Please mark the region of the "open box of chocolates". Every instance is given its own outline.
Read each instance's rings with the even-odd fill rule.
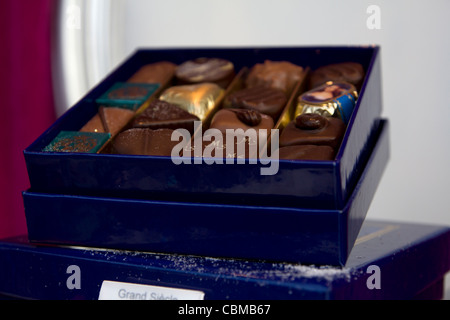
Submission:
[[[184,49],[139,50],[69,110],[24,152],[31,186],[24,196],[30,241],[73,244],[123,249],[315,263],[343,264],[357,235],[387,160],[387,122],[381,119],[381,84],[379,47],[339,47]],[[89,231],[94,225],[102,230]]]

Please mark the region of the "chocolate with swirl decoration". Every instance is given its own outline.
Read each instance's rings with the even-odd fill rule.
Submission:
[[[227,60],[218,58],[208,58],[202,57],[192,60],[186,61],[178,66],[175,71],[175,75],[180,84],[195,84],[205,82],[215,83],[221,87],[226,88],[235,75],[235,71],[233,63]]]

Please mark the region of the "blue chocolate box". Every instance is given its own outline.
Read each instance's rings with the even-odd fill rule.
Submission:
[[[310,263],[345,264],[374,194],[389,156],[388,121],[380,119],[382,108],[380,48],[376,46],[356,46],[348,47],[232,48],[139,50],[113,72],[59,119],[30,146],[24,151],[31,188],[23,193],[30,240],[38,242],[61,243],[147,251]],[[175,165],[170,157],[123,155],[96,153],[63,153],[42,151],[62,131],[77,131],[98,112],[98,99],[117,83],[126,81],[142,66],[153,62],[168,61],[178,64],[199,57],[216,57],[231,60],[238,71],[268,60],[288,61],[312,70],[327,64],[351,61],[360,63],[365,71],[365,78],[341,145],[334,161],[299,161],[277,160],[278,172],[274,175],[260,175],[262,164],[227,165],[209,164]],[[298,94],[305,89],[300,84]]]

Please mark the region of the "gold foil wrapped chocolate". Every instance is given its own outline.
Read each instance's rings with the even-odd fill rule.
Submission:
[[[159,99],[179,106],[202,120],[205,120],[217,104],[224,94],[224,89],[213,83],[200,83],[202,84],[186,85],[174,86],[167,89],[162,93]]]
[[[355,106],[358,95],[356,88],[352,84],[344,82],[332,82],[330,81],[325,84],[304,93],[297,99],[297,105],[295,113],[295,117],[302,114],[309,113],[319,114],[326,117],[337,117],[341,119],[347,124]]]

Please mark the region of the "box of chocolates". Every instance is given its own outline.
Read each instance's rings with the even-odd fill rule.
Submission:
[[[382,110],[380,48],[376,46],[349,47],[229,48],[166,49],[139,50],[64,114],[24,152],[31,188],[24,196],[31,240],[58,243],[57,235],[46,237],[43,231],[53,227],[36,229],[36,216],[44,217],[41,208],[48,208],[48,217],[66,207],[64,199],[96,217],[101,215],[100,203],[111,205],[118,201],[135,209],[127,213],[131,224],[136,222],[143,233],[149,226],[138,223],[142,210],[151,216],[160,209],[176,220],[181,210],[187,210],[183,218],[192,221],[189,228],[209,234],[226,218],[225,212],[241,213],[246,223],[240,232],[249,231],[250,216],[261,214],[263,231],[258,237],[270,239],[266,229],[281,211],[295,217],[296,223],[306,222],[296,233],[298,240],[311,237],[317,240],[333,242],[334,254],[323,260],[316,258],[326,252],[313,246],[314,255],[294,254],[290,260],[288,249],[285,256],[262,256],[262,250],[234,253],[232,248],[219,256],[338,263],[344,261],[365,215],[379,178],[362,183],[365,170],[385,167],[387,123],[380,118]],[[130,226],[120,230],[130,238],[117,241],[86,239],[85,245],[96,245],[129,249],[200,254],[212,254],[206,250],[183,250],[175,245],[149,246],[130,235],[141,232]],[[360,193],[361,184],[370,184],[368,195]],[[361,212],[351,209],[360,202],[359,197],[364,198]],[[168,228],[177,234],[174,244],[187,234]],[[217,245],[235,233],[231,229],[227,237],[217,237]],[[207,212],[212,215],[202,223],[199,218]],[[280,231],[279,240],[292,237]],[[61,236],[62,243],[73,242]],[[74,236],[73,243],[81,244]],[[377,156],[377,149],[385,150]]]
[[[381,115],[381,87],[379,47],[307,47],[297,48],[139,50],[69,110],[24,152],[32,189],[43,192],[142,198],[146,199],[286,206],[332,209],[340,209],[346,204],[368,158]],[[74,143],[90,131],[99,145],[79,153]],[[61,134],[73,139],[72,147],[51,149]],[[225,131],[234,129],[227,147]],[[224,134],[218,138],[218,131]]]

